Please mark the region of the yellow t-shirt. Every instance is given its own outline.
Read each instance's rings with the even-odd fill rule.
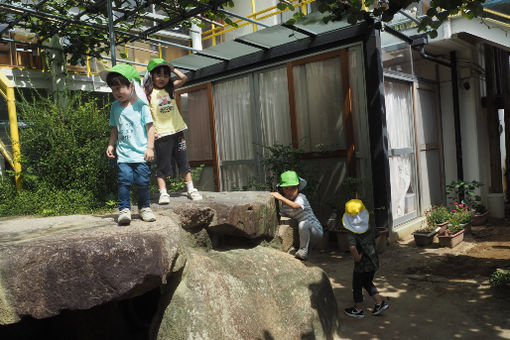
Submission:
[[[182,117],[178,109],[175,99],[172,99],[166,90],[162,89],[154,89],[151,95],[150,106],[155,128],[159,138],[168,135],[175,134],[188,128]]]

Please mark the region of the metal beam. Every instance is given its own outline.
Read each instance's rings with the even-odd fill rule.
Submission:
[[[108,23],[108,27],[110,39],[110,54],[112,59],[111,60],[112,66],[116,66],[116,60],[115,41],[115,37],[113,25],[112,1],[113,0],[107,0],[107,5]]]
[[[0,31],[0,36],[7,30],[10,28],[12,28],[19,22],[28,16],[28,13],[26,12],[21,15],[21,16],[17,18],[13,21],[9,23],[8,24],[8,25],[1,30]],[[49,0],[42,0],[36,5],[35,9],[37,10]]]

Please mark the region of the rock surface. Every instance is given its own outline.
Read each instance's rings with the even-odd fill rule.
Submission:
[[[248,250],[234,250],[222,252],[212,251],[194,251],[189,254],[187,263],[182,279],[169,304],[160,326],[157,340],[175,339],[325,339],[332,338],[336,325],[337,308],[335,298],[328,278],[322,270],[316,267],[308,267],[293,257],[277,250],[265,247],[258,247]]]
[[[331,336],[336,318],[336,303],[327,277],[320,269],[305,266],[293,257],[275,249],[264,247],[223,251],[212,250],[210,235],[221,234],[252,240],[267,240],[275,236],[276,222],[275,202],[266,192],[235,192],[231,193],[204,193],[204,201],[192,202],[177,196],[172,198],[170,206],[152,205],[158,221],[150,223],[142,222],[135,213],[130,226],[118,227],[115,222],[116,215],[0,219],[0,325],[21,325],[26,316],[36,319],[52,319],[52,329],[58,330],[58,320],[70,320],[73,311],[88,311],[88,319],[98,307],[103,312],[118,309],[115,301],[129,301],[161,291],[160,297],[145,338],[174,339],[184,338],[219,339],[258,338],[292,339],[310,336],[314,338],[327,338]],[[3,332],[0,326],[0,334],[14,334],[19,327]],[[72,322],[81,322],[80,314],[76,314]],[[54,319],[63,313],[67,315],[65,319]],[[135,302],[121,305],[132,306],[140,303]],[[120,310],[119,319],[126,312]],[[38,324],[41,330],[46,326]]]

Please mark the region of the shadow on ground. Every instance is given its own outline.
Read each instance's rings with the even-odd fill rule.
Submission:
[[[507,220],[485,226],[473,227],[472,234],[467,236],[461,244],[454,248],[440,248],[437,242],[427,248],[419,248],[410,240],[390,245],[384,253],[380,254],[381,268],[376,274],[375,283],[381,294],[390,303],[390,309],[376,317],[369,314],[374,302],[365,296],[365,319],[353,319],[343,314],[343,309],[352,305],[351,281],[353,264],[349,253],[330,251],[315,252],[309,264],[319,266],[328,274],[333,287],[339,310],[340,328],[338,339],[510,339],[510,286],[494,288],[489,285],[489,275],[498,268],[510,267],[510,224]]]

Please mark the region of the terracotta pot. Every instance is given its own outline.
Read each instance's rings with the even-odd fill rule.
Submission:
[[[435,225],[440,228],[438,232],[438,235],[444,235],[446,232],[447,226],[449,222],[450,221],[448,221],[438,224]]]
[[[489,211],[488,210],[481,214],[473,214],[471,225],[472,224],[473,226],[477,226],[486,224],[488,220]]]
[[[427,232],[413,232],[413,235],[415,240],[415,244],[418,246],[427,246],[433,243],[434,237],[437,233],[436,229],[434,231],[426,233]]]
[[[451,235],[449,234],[442,235],[438,235],[439,242],[440,246],[452,248],[456,246],[461,242],[463,241],[465,231],[466,230],[462,229],[456,233]]]

